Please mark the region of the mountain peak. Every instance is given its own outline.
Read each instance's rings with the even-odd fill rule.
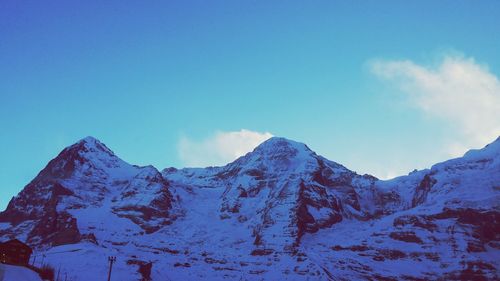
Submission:
[[[103,152],[111,156],[114,156],[114,153],[103,143],[96,138],[91,136],[87,136],[74,144],[66,148],[65,150],[76,151],[74,152],[85,153],[96,153]]]
[[[258,146],[256,147],[254,151],[275,151],[281,149],[290,149],[298,151],[312,151],[305,144],[291,140],[288,139],[283,137],[272,137],[262,143]]]
[[[252,168],[262,166],[273,167],[281,170],[288,169],[293,170],[312,161],[315,162],[315,158],[316,154],[308,148],[305,144],[280,137],[273,137],[258,145],[253,151],[248,153],[244,156],[229,164],[230,167],[241,165]]]
[[[87,143],[92,144],[101,143],[98,139],[92,136],[88,136],[84,138],[82,138],[82,139],[77,142],[79,143]]]
[[[75,170],[79,170],[81,167],[104,170],[105,169],[121,167],[125,165],[126,163],[115,155],[106,145],[94,137],[88,136],[65,148],[53,159],[49,163],[41,172],[42,178],[66,178],[72,175]]]

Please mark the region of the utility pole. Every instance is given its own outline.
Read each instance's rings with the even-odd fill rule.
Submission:
[[[116,262],[116,258],[115,256],[111,256],[107,258],[109,259],[108,260],[110,264],[109,266],[108,281],[112,280],[111,279],[111,275],[113,263]]]

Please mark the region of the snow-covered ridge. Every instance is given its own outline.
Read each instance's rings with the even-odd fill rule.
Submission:
[[[283,138],[271,138],[233,162],[221,167],[156,170],[153,166],[140,167],[127,164],[96,138],[87,137],[65,149],[44,168],[9,204],[6,210],[0,214],[0,239],[17,238],[25,241],[46,254],[48,260],[71,270],[73,280],[87,280],[89,276],[100,276],[106,272],[102,258],[112,254],[118,256],[116,267],[119,280],[137,280],[151,264],[153,280],[277,280],[322,280],[425,279],[467,280],[481,278],[498,279],[500,234],[500,138],[483,149],[470,151],[462,157],[439,163],[428,169],[386,181],[367,175],[360,175],[311,151],[307,145]]]

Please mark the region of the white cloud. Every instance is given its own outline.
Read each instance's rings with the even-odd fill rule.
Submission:
[[[404,92],[408,94],[410,102],[426,114],[448,121],[463,137],[455,143],[449,144],[448,153],[453,156],[460,156],[467,148],[476,147],[481,147],[497,138],[500,133],[500,81],[486,66],[478,64],[474,59],[455,55],[446,55],[437,66],[433,67],[420,65],[408,60],[396,60],[392,61],[382,60],[375,61],[371,65],[371,71],[381,78],[393,82]]]
[[[193,140],[184,136],[180,138],[178,145],[178,152],[180,160],[187,166],[192,167],[200,167],[224,165],[251,151],[257,146],[274,135],[268,132],[261,133],[243,129],[239,131],[225,132],[220,131],[209,137],[202,140]]]

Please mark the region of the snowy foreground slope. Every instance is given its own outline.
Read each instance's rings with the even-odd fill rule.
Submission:
[[[271,138],[246,155],[225,166],[200,169],[167,169],[160,171],[151,166],[139,167],[124,162],[98,140],[88,137],[65,149],[42,170],[9,204],[6,210],[0,214],[0,240],[17,237],[34,247],[39,262],[41,258],[67,274],[69,280],[103,280],[107,274],[107,256],[117,256],[112,280],[141,280],[150,267],[152,280],[497,280],[500,263],[500,138],[483,149],[470,151],[463,157],[437,164],[430,168],[386,181],[367,175],[360,175],[311,151],[306,145],[282,138]]]
[[[0,281],[42,281],[42,280],[37,273],[27,268],[19,266],[8,265],[4,264],[0,264]]]

